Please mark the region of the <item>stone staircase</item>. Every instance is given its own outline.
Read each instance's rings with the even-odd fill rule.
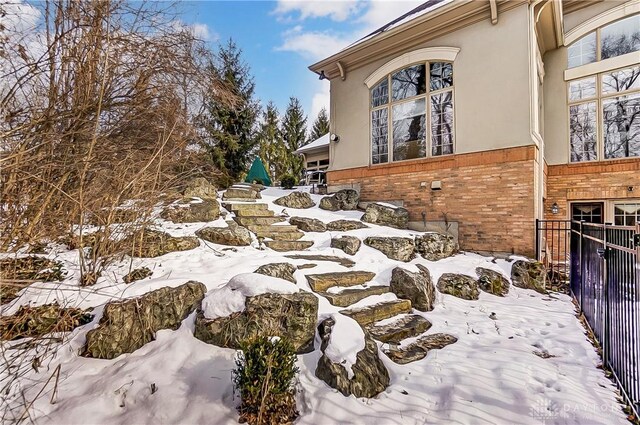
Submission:
[[[250,188],[231,187],[223,194],[223,207],[234,214],[234,220],[237,224],[246,228],[255,234],[259,238],[269,239],[264,241],[266,246],[277,251],[299,251],[307,249],[313,245],[313,241],[299,241],[305,234],[297,226],[286,224],[278,224],[285,221],[284,217],[276,216],[274,212],[269,209],[267,203],[256,203],[256,192]],[[225,195],[231,191],[230,196]]]
[[[312,290],[319,295],[324,297],[333,305],[346,308],[339,312],[350,317],[360,324],[375,339],[388,345],[383,347],[383,352],[393,361],[400,364],[405,364],[424,358],[430,350],[440,348],[455,342],[455,338],[444,334],[423,335],[431,328],[431,323],[423,317],[412,313],[411,301],[403,299],[397,299],[378,303],[357,308],[348,308],[361,300],[373,295],[381,295],[389,292],[389,286],[383,285],[368,285],[376,274],[365,271],[350,271],[305,275]],[[396,346],[403,342],[412,337],[412,341],[400,348]]]

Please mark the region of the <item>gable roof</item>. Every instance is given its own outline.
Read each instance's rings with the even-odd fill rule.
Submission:
[[[303,153],[318,149],[318,150],[324,148],[328,148],[329,144],[329,132],[319,138],[303,146],[295,151],[295,153]]]

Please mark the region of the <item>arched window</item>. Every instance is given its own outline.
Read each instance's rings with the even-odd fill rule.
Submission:
[[[625,66],[616,63],[607,66],[602,62],[602,67],[590,69],[578,78],[568,81],[570,161],[575,162],[632,157],[640,156],[640,65],[640,54]],[[640,51],[640,15],[634,15],[601,27],[582,37],[568,47],[568,69]]]
[[[583,36],[571,44],[568,48],[568,68],[572,68],[638,51],[640,51],[640,15],[633,15],[606,25],[591,32]]]
[[[454,153],[453,64],[449,62],[435,61],[428,61],[414,64],[388,74],[370,89],[372,163],[375,164],[426,157],[428,152],[434,156]]]

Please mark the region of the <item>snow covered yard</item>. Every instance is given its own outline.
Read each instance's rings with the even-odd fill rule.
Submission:
[[[481,292],[478,301],[469,301],[438,293],[434,311],[418,313],[434,324],[428,333],[443,332],[457,337],[459,341],[440,350],[430,351],[426,358],[402,366],[379,354],[391,376],[390,386],[375,399],[345,397],[314,376],[320,353],[317,335],[314,352],[297,357],[300,370],[297,401],[300,424],[452,424],[486,423],[549,424],[623,424],[627,421],[616,399],[615,387],[596,366],[601,362],[576,317],[570,297],[559,294],[545,295],[512,286],[504,298]],[[207,344],[193,337],[195,314],[189,316],[177,331],[161,330],[154,340],[134,352],[109,361],[78,356],[89,330],[97,326],[105,303],[114,299],[134,297],[165,286],[175,287],[189,280],[202,282],[209,292],[221,287],[236,275],[251,272],[265,263],[286,262],[296,265],[315,263],[317,267],[295,271],[296,285],[303,291],[312,291],[304,275],[348,270],[337,263],[286,258],[287,253],[256,249],[259,243],[230,250],[223,246],[201,241],[199,248],[148,259],[135,259],[114,264],[94,286],[79,288],[74,252],[55,251],[49,254],[64,262],[70,273],[63,283],[34,284],[12,303],[2,307],[2,315],[12,314],[23,304],[41,305],[58,300],[61,305],[95,309],[92,323],[75,329],[50,363],[36,372],[32,370],[20,380],[27,400],[33,399],[57,366],[61,366],[55,405],[49,402],[53,388],[51,382],[29,412],[35,423],[67,424],[196,423],[236,423],[237,416],[231,380],[235,351]],[[443,273],[462,273],[476,278],[475,270],[478,266],[497,271],[510,278],[512,261],[463,253],[433,263],[419,256],[407,263],[388,259],[384,254],[364,244],[353,257],[329,246],[332,235],[346,234],[363,239],[368,236],[409,236],[417,233],[369,224],[369,228],[344,232],[306,233],[302,240],[314,240],[314,246],[304,253],[348,257],[356,262],[354,269],[376,273],[373,284],[388,285],[395,266],[417,271],[418,263],[428,268],[435,283]],[[316,208],[286,211],[289,215],[316,218],[326,222],[341,219],[358,220],[362,211],[326,211]],[[175,224],[159,220],[159,227],[175,236],[191,235],[206,224]],[[132,268],[145,266],[154,271],[152,277],[126,285],[121,278]],[[268,189],[262,192],[262,201],[278,213],[285,209],[272,201],[290,191]],[[342,310],[320,297],[318,315],[322,318]],[[364,298],[356,304],[364,306],[388,299],[391,293]],[[15,387],[4,403],[19,403],[21,398]],[[206,225],[224,226],[224,219]],[[311,195],[317,204],[322,196]]]

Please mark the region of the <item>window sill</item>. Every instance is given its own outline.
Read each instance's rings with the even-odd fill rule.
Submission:
[[[640,52],[636,51],[627,54],[595,62],[565,70],[564,75],[564,80],[567,81],[572,80],[591,75],[631,66],[638,64],[638,59]]]

